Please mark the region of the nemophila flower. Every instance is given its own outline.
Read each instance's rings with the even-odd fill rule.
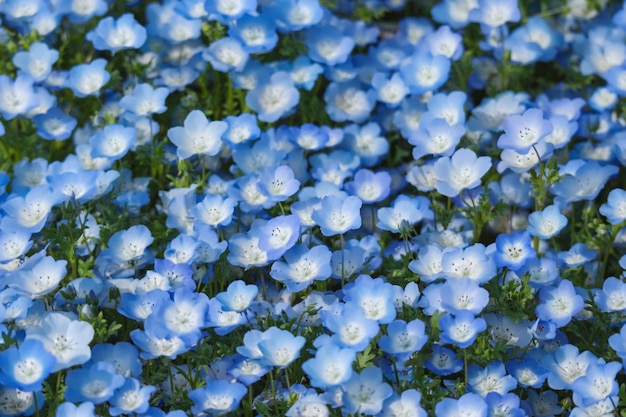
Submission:
[[[254,227],[247,233],[236,233],[228,240],[229,252],[227,258],[229,263],[233,265],[242,267],[246,269],[257,266],[263,266],[269,263],[270,260],[266,251],[260,249],[259,244],[261,233],[261,226]]]
[[[447,398],[443,398],[435,407],[435,414],[439,417],[454,417],[460,415],[468,417],[487,417],[488,409],[487,404],[481,396],[473,393],[466,393],[457,399]]]
[[[71,22],[77,24],[85,23],[94,16],[100,16],[107,12],[108,6],[107,2],[103,0],[92,0],[88,1],[84,0],[61,0],[58,6],[59,11],[68,15]]]
[[[330,137],[328,129],[310,123],[306,123],[293,130],[293,134],[289,134],[288,139],[296,144],[301,148],[305,150],[319,150],[328,144]]]
[[[440,266],[441,276],[453,282],[459,279],[468,278],[479,284],[485,283],[491,279],[496,275],[496,266],[493,260],[486,255],[486,248],[481,244],[477,244],[462,248],[447,248],[441,252],[441,249],[436,249],[429,245],[427,251],[423,254],[429,259],[438,260]],[[422,255],[422,251],[420,249],[420,259]]]
[[[287,151],[278,148],[276,142],[268,135],[264,135],[261,139],[251,143],[247,142],[235,147],[232,151],[233,159],[240,170],[246,174],[258,174],[263,168],[274,168],[279,166],[286,156]]]
[[[588,99],[588,105],[594,110],[598,112],[602,112],[606,110],[612,110],[615,106],[618,100],[618,95],[611,89],[606,86],[601,86],[596,88]]]
[[[378,221],[376,225],[378,228],[396,233],[400,233],[404,230],[410,230],[416,224],[424,219],[433,219],[433,214],[430,208],[428,200],[422,197],[410,198],[404,195],[400,195],[394,202],[390,208],[385,207],[378,209],[377,214]]]
[[[382,201],[390,194],[391,176],[387,171],[374,172],[367,169],[360,169],[355,174],[352,181],[345,184],[344,187],[349,193],[358,197],[366,204],[369,204]]]
[[[106,362],[97,362],[86,368],[75,369],[68,372],[65,380],[67,388],[64,393],[66,401],[79,402],[91,402],[94,404],[100,404],[109,400],[113,395],[115,390],[121,387],[124,383],[125,377],[115,373],[114,367],[110,364]]]
[[[368,275],[360,275],[348,288],[344,288],[345,300],[353,303],[362,308],[367,318],[375,320],[381,324],[387,324],[393,321],[396,316],[396,311],[393,299],[393,286],[379,279],[373,279]]]
[[[95,404],[91,402],[84,402],[77,406],[71,402],[62,402],[57,408],[56,412],[55,417],[95,417]]]
[[[434,32],[432,32],[424,36],[425,47],[431,54],[444,56],[452,60],[456,60],[460,59],[464,51],[461,35],[454,33],[449,26],[441,26]]]
[[[610,224],[616,225],[626,221],[626,191],[620,188],[615,188],[610,191],[606,203],[600,206],[599,212],[608,219]]]
[[[548,239],[558,234],[568,223],[567,217],[561,214],[558,205],[551,205],[540,211],[536,211],[530,214],[528,218],[529,224],[526,231],[532,236],[538,237],[542,239]]]
[[[110,237],[106,248],[101,252],[100,257],[110,257],[117,261],[122,262],[137,260],[143,256],[147,248],[154,240],[150,231],[146,226],[142,225],[133,226],[126,230],[119,231],[115,233]]]
[[[614,177],[619,171],[617,167],[613,165],[602,165],[595,161],[583,162],[571,170],[566,170],[559,182],[551,187],[551,192],[556,196],[558,201],[562,201],[566,203],[584,200],[594,200],[603,188],[609,178]]]
[[[249,58],[249,54],[239,40],[231,37],[224,37],[212,42],[210,46],[202,52],[202,57],[204,60],[209,62],[214,69],[221,72],[242,71]]]
[[[475,153],[469,149],[462,148],[458,150],[450,157],[442,157],[437,160],[434,166],[434,171],[437,179],[435,184],[436,188],[439,193],[449,197],[455,197],[465,189],[470,189],[479,186],[481,179],[491,167],[491,159],[486,156],[477,157]]]
[[[135,142],[137,133],[135,128],[127,127],[120,124],[112,124],[106,126],[100,131],[93,135],[89,140],[92,147],[91,157],[96,158],[109,158],[113,160],[118,160],[125,156]]]
[[[504,48],[511,51],[511,60],[522,65],[538,61],[546,62],[554,58],[562,44],[563,40],[563,36],[552,28],[542,17],[532,17],[526,20],[526,24],[514,30],[504,43]]]
[[[354,40],[348,36],[344,36],[342,32],[334,26],[325,25],[323,26],[318,26],[306,32],[305,39],[305,43],[308,47],[308,56],[314,61],[330,66],[332,66],[346,62],[354,46]]]
[[[137,347],[127,342],[119,342],[115,344],[103,343],[94,345],[92,352],[91,363],[103,361],[108,362],[114,366],[116,373],[125,377],[138,377],[141,373],[142,369],[142,365],[139,359]]]
[[[536,308],[536,314],[539,319],[552,321],[558,327],[563,327],[571,321],[572,317],[581,311],[584,307],[584,301],[582,297],[576,293],[575,289],[571,281],[565,279],[560,281],[558,287],[546,287],[541,289],[539,295],[540,304]]]
[[[440,318],[439,325],[442,330],[440,337],[441,342],[445,343],[454,344],[462,348],[466,348],[473,344],[478,334],[487,329],[487,324],[483,318],[475,318],[471,312],[461,311],[455,315],[447,314]]]
[[[41,185],[32,188],[23,197],[15,195],[10,196],[0,207],[6,214],[0,222],[3,231],[22,231],[32,233],[36,233],[42,230],[46,222],[53,207],[65,200],[65,196],[59,192],[55,192],[46,185]]]
[[[213,156],[218,153],[222,144],[221,137],[229,126],[225,122],[219,121],[209,121],[202,111],[194,110],[186,116],[183,127],[177,126],[169,129],[167,133],[168,138],[177,146],[177,155],[179,159],[186,159],[197,154]]]
[[[0,353],[0,381],[5,387],[18,389],[22,391],[38,391],[42,389],[43,381],[49,376],[56,364],[56,358],[52,354],[45,350],[44,345],[39,340],[29,339],[22,342],[16,347],[10,347]]]
[[[258,139],[261,133],[257,123],[257,119],[255,115],[248,113],[243,113],[237,116],[229,116],[224,119],[228,126],[227,130],[223,134],[222,139],[229,144],[235,145],[253,140]]]
[[[222,309],[226,311],[234,311],[241,312],[247,309],[257,295],[259,290],[256,285],[247,285],[243,280],[236,280],[229,284],[226,291],[217,294],[216,298],[222,305]]]
[[[260,173],[258,186],[259,190],[271,200],[277,202],[281,202],[286,200],[297,192],[300,186],[300,181],[296,179],[292,168],[285,165],[281,165],[274,168],[266,168]]]
[[[448,79],[451,63],[447,57],[440,55],[434,55],[426,51],[418,51],[400,65],[400,73],[410,90],[412,94],[422,94],[436,90],[444,84]]]
[[[321,398],[321,396],[316,393],[305,393],[297,398],[297,399],[285,414],[286,417],[310,416],[313,417],[329,417],[330,413],[326,401]]]
[[[9,281],[13,289],[17,292],[32,298],[39,298],[55,290],[67,273],[66,265],[68,261],[62,260],[56,260],[49,255],[38,260],[36,264],[21,268],[13,274]]]
[[[371,122],[361,126],[355,124],[344,127],[344,139],[342,142],[343,146],[358,156],[364,166],[372,166],[377,164],[389,150],[389,142],[384,136],[380,135],[381,128],[376,122]]]
[[[608,340],[610,346],[624,362],[626,358],[626,324],[621,327],[619,334],[616,333],[611,335]]]
[[[202,200],[194,206],[190,212],[194,219],[202,223],[216,228],[220,226],[226,226],[231,223],[235,207],[237,203],[235,199],[227,197],[225,198],[219,195],[206,195]]]
[[[188,397],[192,400],[194,404],[191,410],[194,415],[198,415],[204,413],[211,415],[222,415],[239,408],[242,399],[247,392],[247,388],[242,384],[238,382],[232,382],[221,379],[208,379],[205,387],[192,390],[188,393]]]
[[[174,359],[179,355],[189,350],[192,347],[188,345],[181,338],[175,335],[171,334],[162,337],[155,335],[150,329],[142,330],[136,329],[130,332],[130,337],[133,343],[141,350],[140,357],[147,360],[159,357],[164,356],[170,359]]]
[[[541,361],[544,368],[549,371],[548,378],[548,384],[550,388],[558,390],[571,389],[572,383],[581,377],[586,375],[588,367],[593,363],[597,362],[598,358],[589,351],[580,352],[576,346],[570,344],[566,344],[558,348],[550,354],[543,357]]]
[[[476,281],[468,278],[460,279],[448,279],[444,284],[441,290],[446,296],[442,300],[441,306],[448,312],[453,314],[457,314],[462,311],[466,311],[476,315],[480,313],[485,308],[489,302],[489,295],[488,291],[480,287]]]
[[[592,363],[588,366],[584,375],[574,381],[571,386],[574,397],[578,397],[576,402],[585,406],[589,406],[597,402],[618,394],[619,387],[616,378],[617,373],[622,370],[622,365],[618,362],[601,363]]]
[[[517,385],[515,378],[507,374],[504,364],[501,361],[493,360],[484,369],[477,365],[470,365],[467,372],[468,384],[468,390],[485,398],[488,393],[493,392],[503,395],[514,389]]]
[[[45,399],[44,395],[41,390],[35,391],[22,391],[18,389],[5,387],[0,387],[0,412],[4,416],[17,416],[22,415],[29,416],[34,414],[36,409],[40,410],[44,407]]]
[[[425,326],[422,321],[415,319],[407,323],[403,320],[393,320],[387,327],[387,334],[382,336],[379,340],[378,344],[381,350],[386,353],[403,358],[407,358],[412,354],[420,351],[428,339],[428,337],[425,332]]]
[[[45,349],[56,357],[56,365],[51,372],[53,372],[73,366],[82,364],[90,359],[91,351],[89,345],[94,335],[94,329],[89,323],[78,320],[73,320],[60,313],[49,312],[41,321],[38,325],[27,328],[26,333],[26,339],[35,339],[41,341],[44,345]]]
[[[370,415],[378,414],[382,409],[384,400],[388,398],[393,394],[393,390],[391,386],[382,380],[382,371],[377,366],[371,366],[362,370],[361,373],[355,373],[348,381],[341,385],[342,391],[343,408],[349,413],[362,413]]]
[[[144,328],[149,331],[157,337],[163,338],[173,335],[179,337],[189,345],[193,345],[201,336],[201,330],[207,326],[206,319],[208,308],[208,297],[203,293],[196,293],[184,287],[176,289],[171,300],[159,303],[154,306],[150,315],[146,319]]]
[[[612,396],[586,407],[579,403],[574,403],[578,406],[571,410],[570,415],[572,417],[608,417],[612,415],[619,401],[618,396]]]
[[[262,339],[257,346],[262,355],[261,362],[265,364],[283,369],[290,365],[294,360],[298,358],[306,340],[303,336],[295,336],[290,332],[285,330],[281,330],[276,327],[271,327],[264,332]]]
[[[280,71],[273,74],[269,80],[265,80],[246,94],[246,104],[253,110],[257,112],[259,120],[266,122],[275,122],[293,109],[299,103],[300,95],[288,73],[283,71]]]
[[[11,120],[17,116],[25,114],[39,105],[39,101],[33,88],[34,79],[27,75],[20,75],[14,80],[5,75],[0,75],[0,113],[5,120]]]
[[[524,231],[507,234],[501,234],[496,237],[496,250],[492,256],[497,266],[502,267],[506,267],[512,271],[516,271],[523,267],[525,263],[537,256],[535,251],[531,245],[530,235]]]
[[[448,25],[454,29],[459,29],[469,25],[469,12],[478,6],[477,0],[445,0],[434,5],[431,11],[431,14],[434,20],[439,23]]]
[[[166,109],[165,101],[170,91],[164,87],[154,89],[152,86],[146,83],[140,83],[135,86],[131,93],[126,95],[120,100],[119,104],[121,108],[138,116],[149,116],[156,113],[157,114],[163,113]]]
[[[77,120],[70,116],[60,109],[56,107],[53,107],[44,114],[40,114],[33,117],[33,122],[37,129],[37,134],[42,138],[48,140],[64,140],[70,137],[77,124]]]
[[[425,417],[429,414],[420,406],[422,395],[417,389],[409,389],[404,391],[403,391],[401,395],[393,394],[384,401],[382,410],[380,416],[383,417],[398,417],[404,415],[408,415],[418,417]]]
[[[349,121],[355,123],[360,123],[364,121],[368,118],[376,103],[375,93],[370,91],[366,92],[358,81],[352,81],[340,83],[332,82],[326,89],[324,95],[324,99],[326,103],[325,109],[331,120],[338,122]]]
[[[371,84],[377,95],[377,100],[392,108],[397,107],[409,93],[409,89],[399,73],[394,73],[390,77],[383,73],[378,72],[372,77]]]
[[[46,43],[36,42],[32,44],[27,52],[18,52],[13,55],[12,62],[20,70],[20,73],[24,73],[28,75],[37,82],[45,80],[52,70],[52,65],[58,60],[59,52],[54,49],[50,49]]]
[[[266,4],[263,8],[263,12],[275,19],[279,30],[284,33],[301,30],[318,24],[322,20],[324,13],[323,9],[317,0],[278,0]]]
[[[309,359],[302,364],[302,368],[305,373],[309,377],[311,386],[324,389],[338,386],[348,381],[353,374],[352,364],[356,358],[356,351],[349,348],[342,348],[330,342],[318,348],[313,358]]]
[[[320,65],[311,61],[308,56],[301,55],[293,61],[289,72],[296,87],[304,89],[308,91],[312,90],[319,75],[324,72],[324,68]]]
[[[185,234],[181,234],[169,242],[164,252],[164,258],[176,264],[190,264],[195,262],[195,255],[198,244],[197,240],[193,237]]]
[[[557,255],[557,259],[561,265],[564,265],[565,267],[574,268],[584,265],[595,259],[598,255],[598,251],[589,249],[584,243],[576,243],[567,251],[559,252]]]
[[[110,79],[110,74],[105,69],[107,62],[105,59],[99,58],[85,64],[76,65],[70,69],[65,86],[71,89],[74,94],[78,97],[84,97],[92,95],[98,95],[101,89]]]
[[[204,5],[206,12],[221,23],[223,24],[227,24],[238,19],[247,13],[255,12],[257,7],[257,0],[207,0]]]
[[[540,359],[545,353],[537,350],[535,351],[530,351],[528,356],[525,357],[521,360],[513,360],[507,363],[506,367],[511,376],[515,378],[521,386],[537,389],[542,387],[549,373],[541,364]]]
[[[147,411],[150,405],[149,402],[151,394],[156,391],[156,387],[152,386],[142,386],[140,382],[136,379],[128,376],[122,386],[118,388],[109,401],[111,405],[109,412],[111,416],[115,416],[123,414],[136,413],[143,413]]]
[[[276,27],[274,21],[269,17],[263,14],[254,16],[247,14],[236,20],[236,24],[230,26],[228,34],[242,43],[245,50],[249,53],[261,53],[273,50],[278,41],[278,36],[276,32]]]
[[[520,407],[520,398],[515,393],[508,393],[504,395],[501,395],[495,392],[491,392],[484,398],[488,407],[488,416],[515,417],[523,417],[527,414]]]
[[[435,343],[432,348],[433,350],[432,355],[425,362],[424,367],[437,375],[446,376],[456,373],[463,369],[463,360],[459,359],[454,351]]]
[[[557,393],[549,390],[538,393],[533,390],[528,390],[528,400],[522,401],[521,406],[526,412],[532,415],[537,415],[551,417],[561,414],[562,409],[559,405],[559,399]]]
[[[503,123],[504,134],[500,136],[497,142],[498,147],[502,149],[510,149],[520,153],[525,154],[529,152],[533,146],[552,132],[553,128],[551,123],[543,117],[543,112],[538,109],[529,109],[520,115],[514,114],[507,117]]]
[[[361,228],[361,218],[360,211],[362,204],[361,200],[357,197],[353,196],[343,197],[345,198],[330,195],[323,198],[321,204],[321,208],[314,211],[311,215],[312,219],[319,225],[324,236],[333,236],[338,234],[342,234],[350,230]]]
[[[528,261],[517,273],[520,276],[527,274],[529,275],[529,285],[534,288],[540,288],[554,284],[559,278],[559,272],[555,258],[549,255],[541,258],[536,258]]]
[[[289,249],[294,246],[300,235],[300,222],[298,216],[294,215],[289,215],[285,216],[278,216],[271,219],[260,229],[259,241],[258,245],[261,250],[266,252],[268,259],[278,259]]]
[[[594,294],[593,300],[600,309],[605,312],[618,312],[626,309],[626,283],[614,277],[608,277],[602,284],[602,290],[596,289],[592,290]]]
[[[290,292],[296,293],[306,288],[315,280],[323,280],[329,278],[331,274],[330,259],[331,261],[331,253],[327,246],[319,245],[309,249],[306,245],[296,245],[284,253],[285,262],[277,261],[272,264],[270,275],[276,280],[284,283]]]
[[[196,257],[195,255],[196,262],[203,263],[212,263],[217,261],[223,252],[228,248],[228,241],[220,241],[215,230],[208,226],[201,226],[196,228],[198,232],[196,252]]]
[[[453,153],[461,138],[465,133],[465,127],[461,124],[449,125],[445,119],[436,118],[429,120],[422,120],[419,129],[408,137],[408,142],[414,146],[413,153],[413,158],[417,160],[427,155],[444,156],[449,156]]]
[[[146,41],[147,37],[147,32],[145,28],[135,20],[133,14],[127,13],[116,19],[110,16],[99,21],[97,27],[86,34],[86,39],[92,42],[96,50],[109,50],[114,54],[120,50],[129,49],[138,49],[142,47]]]
[[[349,303],[345,303],[340,312],[321,311],[320,316],[322,320],[322,324],[333,333],[331,338],[334,343],[341,347],[347,347],[360,352],[364,350],[370,342],[379,332],[379,326],[376,321],[366,317],[364,312]]]

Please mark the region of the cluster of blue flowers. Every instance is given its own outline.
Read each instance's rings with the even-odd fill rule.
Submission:
[[[604,1],[443,0],[428,6],[406,0],[2,0],[0,12],[0,416],[76,417],[111,416],[169,417],[235,415],[239,416],[522,417],[543,416],[607,417],[626,409],[626,189],[626,45],[626,5]]]

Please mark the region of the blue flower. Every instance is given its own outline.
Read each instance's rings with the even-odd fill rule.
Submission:
[[[14,80],[5,75],[0,75],[0,113],[5,120],[11,120],[19,115],[25,115],[28,111],[32,110],[40,104],[38,98],[35,94],[33,87],[34,80],[28,75],[20,75]]]
[[[330,66],[345,63],[354,47],[354,40],[348,36],[344,36],[340,30],[333,26],[327,25],[323,26],[318,26],[306,32],[305,39],[305,43],[308,47],[308,53],[310,58],[314,61]]]
[[[369,344],[372,339],[377,335],[380,329],[378,323],[374,320],[367,318],[362,310],[350,303],[345,303],[340,312],[321,311],[319,314],[322,320],[322,324],[333,333],[331,341],[341,347],[347,347],[355,350],[359,352],[363,351]]]
[[[418,51],[402,63],[400,69],[400,73],[412,93],[417,95],[434,91],[441,87],[448,79],[451,65],[450,59],[441,55],[434,55],[426,51]]]
[[[38,391],[42,389],[43,382],[50,374],[56,366],[56,360],[55,356],[45,350],[43,343],[38,340],[32,339],[27,339],[18,345],[18,347],[10,347],[0,353],[0,380],[5,387],[16,388],[22,391]]]
[[[65,391],[65,400],[75,402],[91,402],[94,404],[101,404],[109,400],[113,395],[116,389],[120,388],[124,384],[125,378],[120,375],[115,373],[115,368],[110,364],[106,362],[97,362],[86,368],[82,368],[71,370],[67,373],[65,380],[67,388]]]
[[[536,308],[536,314],[539,319],[553,321],[557,327],[562,327],[566,325],[571,321],[572,317],[584,309],[584,302],[582,297],[576,293],[575,288],[570,280],[562,279],[557,287],[546,287],[541,289],[539,295],[540,304]]]
[[[362,370],[361,373],[355,374],[346,382],[341,386],[343,391],[343,408],[349,413],[363,413],[367,415],[377,415],[382,409],[384,400],[390,397],[394,392],[391,386],[382,380],[382,371],[377,366],[371,366]]]
[[[343,198],[335,196],[327,196],[322,199],[321,208],[314,211],[311,216],[318,226],[319,225],[324,236],[333,236],[338,234],[342,234],[350,230],[361,228],[361,219],[360,210],[362,203],[358,197],[350,196]]]
[[[449,197],[456,197],[462,190],[474,188],[480,185],[481,179],[491,167],[491,159],[487,156],[477,157],[475,153],[469,149],[462,148],[458,150],[450,157],[442,157],[438,159],[434,166],[434,172],[436,176],[436,180],[435,187],[439,193]]]
[[[465,311],[461,311],[455,315],[447,314],[441,317],[439,321],[439,325],[442,331],[440,338],[441,342],[446,343],[455,344],[461,348],[465,348],[471,346],[474,342],[478,334],[486,330],[487,326],[485,320],[481,318],[475,318],[472,313]]]
[[[13,55],[12,62],[20,71],[20,72],[28,75],[38,82],[40,82],[46,79],[52,70],[52,65],[58,60],[59,54],[57,50],[49,48],[47,44],[39,42],[35,42],[30,47],[28,52],[18,52]]]
[[[246,95],[246,104],[253,110],[257,112],[259,120],[266,122],[274,122],[293,110],[300,100],[300,95],[288,73],[283,71],[280,71],[273,74],[269,80],[265,80],[251,90]]]
[[[217,71],[223,72],[238,71],[242,71],[247,62],[249,57],[249,54],[240,41],[234,38],[228,37],[224,37],[215,41],[206,49],[202,52],[202,58],[210,63],[213,68]]]
[[[194,110],[186,116],[184,123],[184,127],[178,126],[169,129],[167,133],[168,138],[177,146],[177,155],[179,159],[187,159],[197,154],[215,156],[219,151],[222,144],[221,137],[229,126],[223,121],[209,121],[202,111]]]
[[[246,14],[237,20],[235,25],[231,25],[228,32],[230,36],[240,41],[243,45],[244,50],[249,53],[260,53],[267,52],[273,49],[278,42],[278,36],[276,32],[276,27],[273,20],[265,15],[254,15]]]
[[[459,359],[454,351],[435,343],[432,348],[433,349],[432,356],[425,361],[425,368],[426,368],[437,375],[446,376],[456,373],[462,370],[464,366],[463,360]]]
[[[608,219],[610,224],[616,225],[626,221],[626,191],[620,188],[615,188],[610,191],[606,203],[600,206],[599,212]]]
[[[381,350],[389,354],[398,356],[402,358],[408,358],[411,354],[419,352],[427,341],[428,337],[425,332],[425,324],[420,320],[416,319],[407,323],[403,320],[393,320],[387,327],[387,334],[382,336],[379,340],[378,344]]]
[[[86,34],[86,39],[92,42],[96,50],[109,50],[114,54],[120,50],[129,49],[138,49],[142,47],[146,41],[147,37],[147,32],[145,28],[135,20],[133,14],[127,13],[121,16],[116,20],[110,16],[99,21],[97,27]]]
[[[156,113],[157,114],[163,113],[167,108],[165,104],[166,99],[169,94],[169,90],[167,88],[163,87],[155,89],[150,85],[146,83],[142,83],[136,85],[130,94],[125,95],[120,101],[120,107],[138,116],[149,116]]]
[[[240,280],[236,280],[230,283],[226,291],[226,292],[217,293],[216,298],[222,305],[222,309],[225,311],[230,311],[243,312],[248,308],[257,295],[259,290],[256,285],[246,285],[244,281]]]
[[[538,109],[528,109],[521,115],[510,115],[503,123],[504,134],[499,137],[497,144],[501,149],[510,149],[523,154],[528,153],[534,145],[551,133],[553,129],[552,124],[547,120],[543,118],[543,112]]]
[[[99,95],[101,88],[110,80],[110,74],[104,69],[107,63],[106,59],[98,58],[87,64],[76,65],[70,69],[69,74],[67,78],[66,87],[71,89],[77,97],[84,97],[92,95]]]
[[[285,283],[289,291],[296,293],[305,289],[315,280],[324,280],[330,277],[331,273],[330,261],[331,257],[331,251],[325,246],[321,245],[310,248],[304,245],[297,245],[287,251],[284,255],[285,262],[277,261],[272,264],[270,274],[274,279]]]
[[[542,239],[548,239],[558,234],[568,223],[567,217],[561,214],[558,205],[551,205],[540,211],[536,211],[530,214],[528,218],[529,224],[527,228],[528,233],[532,236],[536,236]]]
[[[479,395],[472,393],[466,393],[457,399],[447,398],[443,398],[435,407],[435,413],[437,417],[452,417],[463,414],[468,417],[487,417],[488,407],[484,399]]]
[[[151,394],[156,391],[156,387],[152,386],[142,386],[139,380],[128,376],[122,386],[117,389],[115,393],[109,401],[111,405],[109,412],[112,416],[117,416],[122,414],[139,413],[143,413],[147,411],[150,405],[149,402]]]
[[[506,267],[512,271],[516,271],[523,267],[529,260],[536,257],[536,252],[532,247],[530,237],[528,232],[523,231],[507,234],[501,234],[496,237],[496,251],[493,256],[496,265],[500,267]]]
[[[324,10],[318,0],[276,0],[265,5],[263,9],[264,13],[271,17],[275,20],[279,30],[284,33],[288,33],[294,31],[298,31],[318,24],[324,16]]]
[[[309,377],[311,386],[324,389],[340,385],[348,381],[353,374],[352,365],[356,357],[356,351],[349,348],[342,348],[331,342],[329,342],[318,348],[313,358],[309,359],[302,364],[302,368],[305,373]]]
[[[261,354],[261,363],[283,369],[290,365],[293,361],[299,357],[300,351],[307,340],[302,336],[295,336],[290,332],[285,330],[281,330],[276,327],[271,327],[263,332],[262,339],[258,342],[257,347]]]
[[[484,398],[489,392],[496,392],[502,396],[517,387],[517,380],[512,376],[507,374],[504,364],[501,361],[493,360],[484,369],[477,365],[470,365],[467,372],[468,384],[468,391],[478,394]]]
[[[327,87],[324,95],[324,99],[326,103],[326,112],[333,121],[337,122],[350,121],[354,123],[360,123],[366,120],[370,115],[375,106],[376,101],[375,96],[375,92],[370,91],[366,92],[357,80],[341,83],[333,82]]]
[[[210,413],[210,415],[222,415],[239,408],[242,399],[247,392],[247,388],[243,384],[236,382],[231,382],[220,379],[208,379],[205,387],[192,390],[188,393],[188,397],[193,401],[194,405],[191,410],[194,415],[199,415],[203,413]]]

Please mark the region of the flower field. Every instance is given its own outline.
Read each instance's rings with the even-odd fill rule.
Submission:
[[[626,3],[603,0],[167,0],[0,0],[0,416],[75,417],[109,416],[378,417],[626,417]]]

